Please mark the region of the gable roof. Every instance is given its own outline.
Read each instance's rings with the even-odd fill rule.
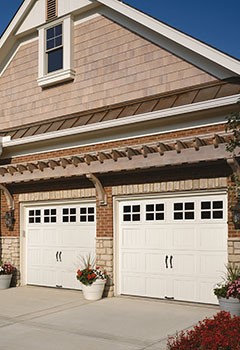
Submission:
[[[240,75],[240,62],[236,59],[211,47],[206,44],[171,27],[160,21],[153,18],[118,0],[98,0],[96,1],[90,0],[85,3],[92,3],[93,6],[103,5],[109,17],[141,35],[147,39],[153,42],[175,54],[189,62],[210,73],[220,79],[225,79],[231,77]],[[36,2],[36,0],[25,0],[19,9],[12,21],[3,35],[0,39],[0,74],[3,61],[6,56],[6,51],[10,51],[14,46],[18,39],[15,35],[17,30],[31,10]]]

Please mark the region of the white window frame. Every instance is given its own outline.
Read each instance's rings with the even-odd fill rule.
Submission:
[[[39,74],[37,82],[40,87],[44,87],[57,84],[66,81],[73,80],[75,76],[75,72],[73,69],[73,50],[72,39],[73,25],[73,21],[71,16],[67,16],[57,20],[44,25],[38,29],[39,35],[39,65],[38,63]],[[46,48],[46,30],[59,24],[62,24],[63,36],[63,68],[50,73],[47,72],[47,56],[45,48]]]

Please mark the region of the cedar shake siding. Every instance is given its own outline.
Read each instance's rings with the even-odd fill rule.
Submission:
[[[3,129],[19,125],[42,121],[61,116],[101,107],[130,100],[167,92],[217,80],[212,76],[151,43],[108,19],[103,16],[99,16],[74,27],[74,68],[76,72],[76,76],[73,82],[54,86],[43,90],[37,85],[38,69],[38,41],[36,40],[21,45],[7,68],[0,79],[0,88],[1,92],[0,101],[1,129]]]

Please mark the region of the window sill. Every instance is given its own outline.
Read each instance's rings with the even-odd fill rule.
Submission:
[[[75,71],[71,69],[66,69],[68,70],[60,70],[46,75],[42,77],[39,77],[37,81],[39,86],[41,87],[45,87],[49,86],[54,85],[68,81],[73,80],[75,76]]]

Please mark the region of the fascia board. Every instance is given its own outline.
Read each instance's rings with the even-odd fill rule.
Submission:
[[[5,148],[29,144],[67,137],[71,137],[74,135],[88,133],[101,130],[108,129],[134,124],[142,123],[152,121],[159,119],[168,118],[189,113],[202,111],[225,106],[234,105],[240,101],[240,94],[230,96],[213,100],[206,101],[188,105],[176,107],[149,113],[143,114],[132,116],[111,121],[102,122],[90,125],[86,125],[85,127],[79,127],[63,130],[32,136],[27,137],[20,139],[13,140],[9,140],[9,138],[3,138],[3,147]]]
[[[231,57],[187,35],[141,12],[117,0],[98,0],[98,2],[128,17],[153,31],[158,33],[167,38],[178,44],[180,44],[190,50],[200,55],[205,57],[210,60],[231,71],[236,74],[240,75],[240,63],[238,60]]]

